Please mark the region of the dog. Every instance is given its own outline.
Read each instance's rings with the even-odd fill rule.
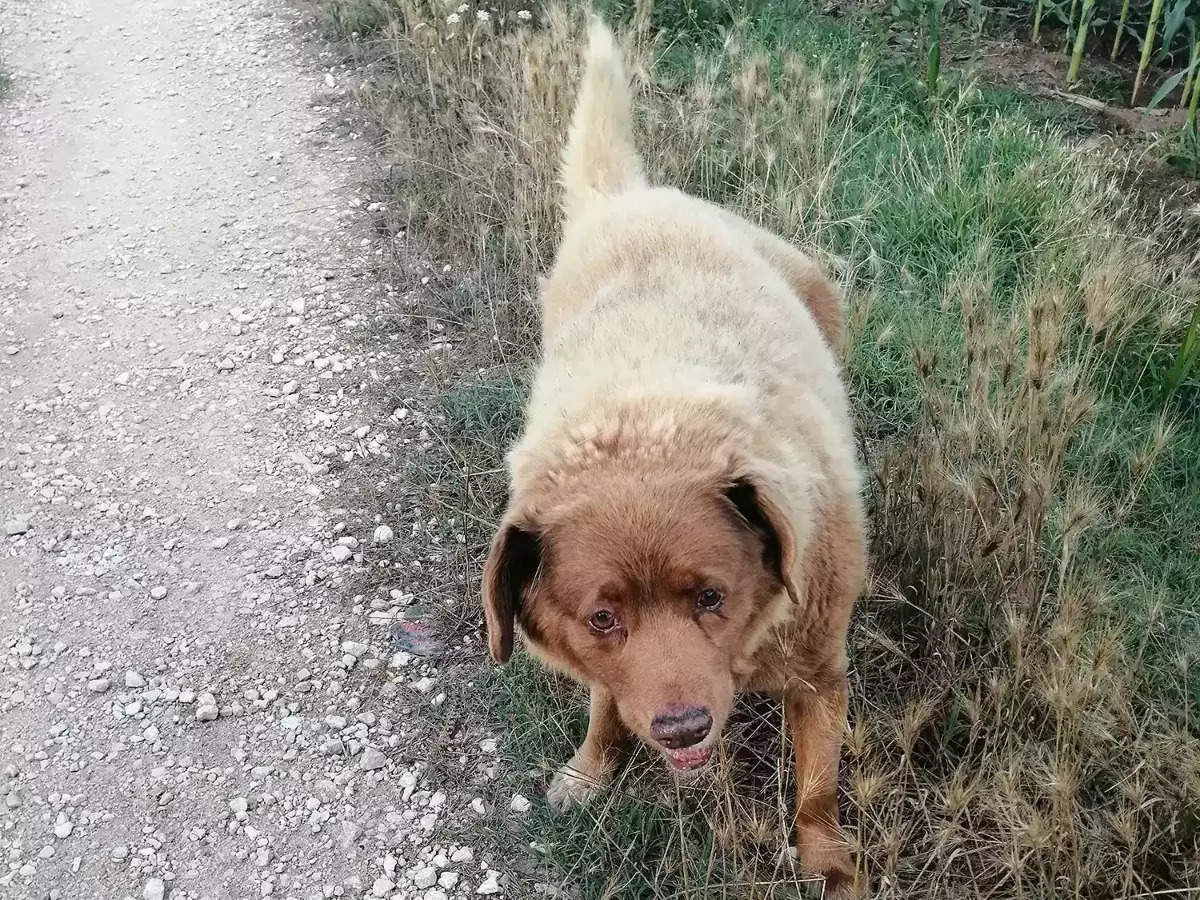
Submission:
[[[797,783],[795,841],[801,867],[825,878],[826,896],[851,896],[856,872],[839,828],[836,792],[840,751],[847,716],[846,635],[851,608],[865,585],[864,515],[851,417],[838,359],[844,341],[841,299],[816,263],[785,241],[723,209],[671,188],[649,186],[633,137],[630,90],[612,32],[594,21],[561,168],[565,228],[555,261],[541,288],[542,350],[522,434],[508,454],[510,495],[482,573],[482,600],[490,654],[498,664],[510,659],[516,633],[541,661],[590,687],[590,720],[585,740],[547,788],[548,802],[559,809],[585,802],[611,782],[625,735],[641,738],[679,772],[701,768],[711,757],[738,691],[766,692],[780,697],[794,750]]]

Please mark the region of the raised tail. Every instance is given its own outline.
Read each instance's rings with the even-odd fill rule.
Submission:
[[[633,140],[630,91],[619,51],[611,31],[598,19],[591,24],[585,66],[562,160],[561,175],[564,209],[568,220],[578,216],[599,199],[612,196],[646,184],[642,164]]]

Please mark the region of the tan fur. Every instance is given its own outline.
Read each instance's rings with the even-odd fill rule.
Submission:
[[[698,749],[716,742],[737,690],[751,688],[781,695],[792,733],[798,776],[796,839],[803,865],[826,876],[829,890],[850,891],[855,874],[838,830],[835,790],[846,699],[845,635],[851,606],[863,586],[865,561],[862,513],[849,410],[836,356],[842,345],[842,313],[836,293],[813,261],[787,243],[731,214],[673,189],[644,186],[629,127],[629,97],[610,34],[596,30],[564,161],[566,228],[554,267],[543,284],[543,352],[522,437],[510,453],[511,499],[484,572],[484,606],[492,654],[501,663],[510,655],[515,629],[538,658],[592,687],[592,720],[586,740],[551,786],[550,801],[560,807],[583,801],[611,778],[621,737],[628,731],[654,745],[652,721],[665,710],[699,706],[711,712],[712,728]],[[718,586],[725,599],[718,615],[697,606],[699,592]],[[597,609],[613,614],[620,628],[600,635],[588,621]]]
[[[581,85],[563,159],[564,207],[569,217],[581,211],[603,196],[616,194],[625,189],[644,186],[641,162],[634,146],[626,77],[612,34],[597,21],[591,28],[589,51],[589,76]]]

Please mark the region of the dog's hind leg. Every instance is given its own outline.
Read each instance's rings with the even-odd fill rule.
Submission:
[[[571,760],[559,769],[551,781],[547,793],[547,800],[553,808],[561,811],[586,802],[606,788],[611,781],[617,765],[621,748],[627,733],[620,721],[615,702],[610,694],[603,687],[593,686],[591,690],[590,715],[587,735]]]
[[[797,779],[796,810],[796,847],[804,871],[825,877],[824,898],[848,898],[854,896],[855,873],[846,842],[839,829],[836,793],[842,736],[847,714],[847,694],[845,680],[842,676],[832,685],[824,685],[815,693],[809,684],[790,687],[783,698],[785,713],[792,737]]]

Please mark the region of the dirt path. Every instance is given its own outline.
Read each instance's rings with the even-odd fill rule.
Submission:
[[[386,566],[400,539],[383,548],[328,512],[342,471],[421,441],[419,413],[375,422],[361,390],[389,360],[352,349],[378,291],[358,158],[370,151],[327,96],[345,89],[342,72],[324,73],[283,0],[0,0],[0,39],[16,76],[13,95],[0,105],[0,565],[0,895],[19,897],[420,897],[426,900],[497,892],[497,872],[443,836],[472,811],[468,776],[447,787],[429,783],[426,766],[410,745],[410,719],[438,698],[437,671],[392,653],[385,627],[403,598],[349,598],[346,582],[362,565]],[[464,771],[475,772],[488,761],[461,756]]]

